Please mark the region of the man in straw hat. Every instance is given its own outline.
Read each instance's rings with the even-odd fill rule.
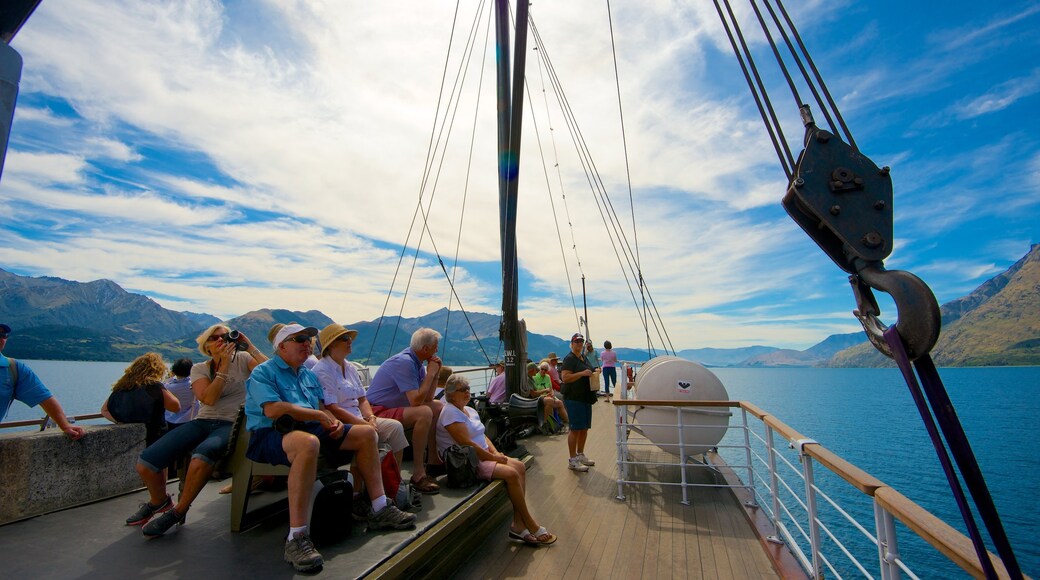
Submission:
[[[290,527],[284,550],[284,558],[298,571],[316,570],[324,564],[307,533],[307,520],[316,471],[319,451],[339,464],[346,458],[342,451],[354,451],[354,461],[367,488],[373,511],[367,522],[369,529],[406,529],[414,527],[415,516],[401,511],[388,502],[384,494],[376,445],[377,433],[371,425],[345,425],[324,408],[322,388],[316,376],[303,365],[311,351],[311,340],[318,332],[316,328],[289,324],[278,330],[272,343],[276,356],[255,368],[248,382],[245,410],[248,428],[251,432],[247,455],[252,461],[289,466],[288,486]],[[274,428],[274,421],[287,415],[296,422],[294,429],[284,434]]]

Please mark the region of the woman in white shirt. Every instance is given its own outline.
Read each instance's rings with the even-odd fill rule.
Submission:
[[[524,464],[497,451],[485,434],[485,428],[475,410],[467,405],[470,400],[469,380],[459,374],[449,376],[444,389],[446,404],[439,417],[436,431],[437,449],[442,458],[446,449],[454,444],[473,447],[479,460],[477,474],[479,478],[488,480],[501,479],[506,483],[508,494],[513,507],[513,517],[508,536],[531,545],[548,545],[554,543],[557,537],[538,524],[530,513],[525,501],[526,473]]]

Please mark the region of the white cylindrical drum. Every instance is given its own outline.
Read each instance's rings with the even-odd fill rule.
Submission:
[[[700,364],[673,356],[659,356],[643,365],[637,378],[635,399],[647,400],[690,401],[697,400],[728,400],[728,393],[718,377]],[[686,407],[682,412],[683,433],[682,440],[684,455],[689,456],[701,454],[716,446],[726,433],[731,413],[729,409],[718,407]],[[663,450],[676,455],[680,455],[679,418],[675,408],[643,407],[636,412],[635,420],[644,435]]]

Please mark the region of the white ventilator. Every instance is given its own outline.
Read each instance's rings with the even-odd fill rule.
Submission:
[[[635,385],[635,400],[695,401],[704,400],[728,401],[728,393],[716,375],[698,363],[672,356],[658,356],[642,366]],[[727,431],[731,413],[727,408],[713,407],[687,407],[682,410],[682,450],[687,457],[704,453],[717,445]],[[642,407],[635,413],[635,419],[643,435],[663,450],[676,455],[680,455],[679,418],[675,408],[653,407]]]

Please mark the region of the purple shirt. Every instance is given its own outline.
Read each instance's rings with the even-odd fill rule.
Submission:
[[[617,363],[617,356],[616,352],[611,349],[606,349],[601,353],[600,358],[602,363],[602,367],[606,368],[609,367],[615,367]]]
[[[372,405],[377,405],[388,408],[410,407],[411,404],[405,392],[418,390],[426,374],[426,370],[412,349],[408,348],[403,351],[389,358],[380,366],[372,380],[367,392],[367,398]]]
[[[487,391],[488,401],[491,403],[502,403],[506,401],[506,395],[505,382],[506,376],[504,372],[503,374],[496,375],[489,383]]]

